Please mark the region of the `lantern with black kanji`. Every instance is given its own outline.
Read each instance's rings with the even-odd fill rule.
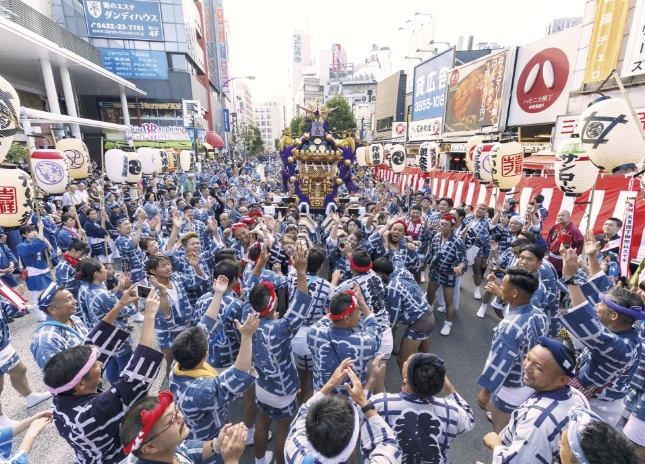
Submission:
[[[378,166],[382,163],[383,157],[383,146],[380,144],[374,144],[369,147],[372,162],[374,166]]]
[[[628,102],[622,99],[604,97],[597,100],[584,111],[578,120],[578,131],[583,147],[590,159],[598,168],[615,175],[627,174],[637,170],[636,166],[645,152],[645,143],[638,127],[639,121],[634,121]]]
[[[391,168],[393,172],[397,173],[401,173],[405,169],[406,159],[406,152],[404,146],[398,144],[393,146],[390,150],[390,156]]]
[[[367,166],[366,153],[366,147],[358,147],[356,150],[356,156],[355,158],[358,165],[359,166]]]
[[[473,171],[473,159],[474,151],[477,145],[483,142],[485,137],[482,135],[475,135],[470,138],[467,143],[465,158],[466,163],[468,171]]]
[[[173,172],[177,170],[179,166],[178,154],[177,154],[175,150],[171,149],[166,149],[166,151],[168,155],[168,172]]]
[[[141,160],[139,154],[135,152],[127,152],[128,166],[128,175],[125,182],[131,183],[135,183],[142,179],[142,169]]]
[[[417,156],[417,165],[423,173],[429,173],[435,170],[437,165],[438,157],[438,145],[434,142],[425,142],[419,147],[419,152]]]
[[[84,179],[88,177],[89,171],[90,158],[88,149],[86,145],[82,140],[74,138],[64,138],[56,141],[56,149],[61,151],[65,154],[70,170],[71,179]]]
[[[493,184],[502,192],[507,192],[513,189],[520,181],[522,176],[524,152],[522,145],[507,138],[507,140],[503,140],[496,144],[491,149],[490,154],[491,176]]]
[[[556,151],[554,167],[555,173],[555,182],[559,189],[564,192],[565,196],[577,197],[590,190],[596,182],[599,173],[599,169],[590,160],[580,139],[577,134],[573,134],[571,138],[563,140],[558,146]]]
[[[105,168],[107,176],[112,182],[121,183],[125,182],[128,176],[128,158],[126,152],[120,149],[110,149],[105,154]]]
[[[195,168],[195,157],[194,152],[186,150],[182,150],[179,155],[180,162],[181,168],[184,172],[192,172]]]
[[[0,227],[17,227],[27,224],[33,214],[33,187],[31,177],[25,172],[19,169],[14,165],[4,165],[0,167]]]
[[[144,175],[150,175],[156,172],[156,157],[159,156],[157,151],[149,147],[140,147],[137,151],[140,157],[141,163],[141,170]]]
[[[70,182],[70,172],[68,163],[65,156],[60,150],[50,149],[40,149],[32,152],[30,156],[30,161],[31,167],[37,186],[46,193],[52,195],[59,195],[65,193]]]
[[[0,76],[0,163],[4,160],[13,142],[13,140],[18,128],[18,120],[20,108],[20,102],[16,91],[10,83]]]
[[[164,174],[168,172],[168,165],[169,163],[168,158],[168,154],[165,150],[159,149],[152,149],[155,153],[155,159],[154,157],[155,165],[155,174]]]
[[[492,181],[491,171],[490,154],[491,150],[495,144],[494,142],[490,142],[486,143],[481,143],[477,145],[473,153],[473,173],[475,178],[482,184],[486,184]]]

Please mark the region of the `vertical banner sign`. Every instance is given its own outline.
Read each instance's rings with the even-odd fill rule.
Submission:
[[[227,109],[223,109],[223,122],[224,130],[225,132],[229,132],[231,131],[229,115],[229,110]]]
[[[295,34],[294,37],[293,50],[294,56],[293,54],[294,62],[297,63],[301,63],[302,61],[302,39],[300,34]]]
[[[584,84],[604,80],[616,65],[621,47],[626,20],[631,0],[596,0],[596,9],[594,22],[587,60],[584,80]]]
[[[621,77],[627,77],[645,73],[645,2],[639,1],[636,5],[630,31],[621,73]]]
[[[635,197],[629,197],[627,200],[625,209],[623,233],[620,246],[620,271],[622,276],[627,276],[628,278],[631,276],[630,267],[630,248],[632,239],[634,223],[634,215],[636,199]]]

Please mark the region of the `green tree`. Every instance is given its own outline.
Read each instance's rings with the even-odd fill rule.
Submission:
[[[253,125],[250,128],[250,133],[249,142],[247,145],[251,154],[255,154],[262,153],[264,149],[264,145],[260,129],[257,126]]]
[[[343,131],[355,132],[357,127],[356,121],[350,106],[342,95],[338,94],[326,102],[325,106],[330,109],[334,109],[329,113],[329,123],[333,136],[337,138],[342,136]]]
[[[274,142],[275,150],[278,151],[279,151],[279,145],[280,139],[275,139]]]
[[[10,163],[18,164],[22,160],[26,160],[29,154],[29,150],[27,147],[20,144],[15,141],[11,146],[9,150],[5,159],[5,162]]]
[[[303,134],[306,127],[301,127],[305,124],[304,121],[304,116],[300,115],[296,115],[291,121],[289,127],[293,136],[296,137],[295,136],[299,137]]]

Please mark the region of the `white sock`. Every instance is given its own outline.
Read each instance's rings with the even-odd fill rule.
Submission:
[[[486,309],[488,305],[487,303],[482,303],[481,306],[482,309]]]
[[[255,464],[265,464],[265,458],[264,455],[261,459],[255,458]]]
[[[0,415],[0,428],[8,427],[12,426],[15,422],[10,419],[4,414]]]
[[[480,286],[476,286],[474,287],[475,291],[480,291]]]
[[[446,321],[444,321],[444,324],[447,325],[451,326],[452,324],[452,322]]]
[[[248,429],[247,430],[247,439],[253,437],[255,430],[255,428],[253,427]]]

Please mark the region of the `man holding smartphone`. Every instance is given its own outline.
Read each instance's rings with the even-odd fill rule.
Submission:
[[[549,253],[548,260],[555,267],[559,277],[562,277],[562,257],[560,254],[560,247],[571,248],[575,250],[578,255],[580,255],[584,241],[584,236],[576,226],[571,223],[569,211],[563,210],[558,213],[557,218],[557,222],[549,231],[547,238],[547,245]]]

